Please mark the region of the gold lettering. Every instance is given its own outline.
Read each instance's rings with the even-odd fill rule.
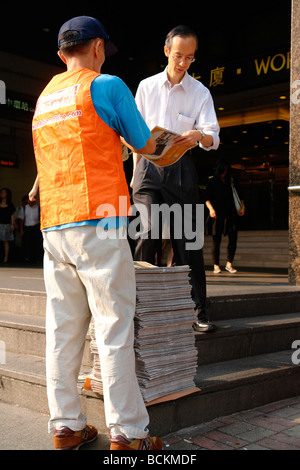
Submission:
[[[286,59],[284,55],[282,54],[277,54],[272,58],[271,63],[271,69],[276,72],[282,70],[284,67],[286,63]],[[281,65],[276,67],[275,66],[274,62],[279,56],[281,59]]]
[[[194,72],[193,71],[192,75],[194,79],[199,80],[201,79],[201,76],[196,76]]]
[[[266,61],[264,58],[260,60],[256,59],[254,61],[257,75],[260,76],[262,73],[266,75],[270,70],[270,69],[275,72],[281,71],[285,66],[287,70],[288,69],[290,68],[290,52],[287,52],[286,55],[281,53],[276,54],[273,57],[269,56],[268,57]]]
[[[289,69],[290,69],[290,52],[288,52],[287,55],[287,64],[286,68]]]
[[[221,80],[223,80],[223,76],[225,69],[225,67],[220,67],[222,68],[217,67],[216,69],[211,70],[211,72],[210,87],[212,86],[214,87],[219,85],[223,85],[225,83]]]
[[[269,55],[267,62],[266,64],[263,58],[259,66],[257,59],[255,59],[255,63],[257,75],[260,75],[263,68],[264,74],[267,74],[268,71],[271,58]]]

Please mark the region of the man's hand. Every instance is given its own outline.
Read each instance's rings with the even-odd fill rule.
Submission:
[[[210,211],[210,216],[211,218],[216,219],[217,217],[217,216],[215,211],[212,207]]]
[[[194,147],[198,145],[198,141],[206,147],[210,147],[213,143],[213,137],[207,134],[203,136],[198,130],[191,130],[184,133],[173,141],[175,145],[186,145],[190,148]]]
[[[184,133],[180,136],[174,139],[174,141],[173,141],[175,145],[186,145],[190,147],[193,147],[197,145],[199,137],[199,132],[195,130],[191,130]]]
[[[241,217],[245,215],[246,209],[244,203],[244,201],[241,201],[242,205],[242,209],[241,210],[238,214],[238,216],[242,216]]]

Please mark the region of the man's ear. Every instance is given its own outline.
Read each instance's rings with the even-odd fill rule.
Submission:
[[[102,45],[104,42],[104,40],[102,39],[97,38],[94,45],[97,56],[98,55],[102,47]]]
[[[57,52],[57,53],[61,60],[66,64],[67,62],[65,57],[60,50]]]
[[[164,46],[164,52],[166,57],[169,57],[170,56],[170,52],[167,46]]]

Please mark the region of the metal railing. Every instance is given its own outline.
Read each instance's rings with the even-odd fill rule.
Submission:
[[[300,192],[300,186],[292,186],[288,187],[288,190],[292,192]]]

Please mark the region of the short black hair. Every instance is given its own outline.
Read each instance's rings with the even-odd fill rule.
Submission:
[[[82,53],[86,47],[90,44],[93,39],[81,39],[79,40],[75,40],[64,44],[60,47],[60,51],[71,55],[75,53]],[[62,40],[69,40],[73,38],[71,37],[78,37],[78,31],[74,31],[70,30],[72,31],[67,31],[62,34],[59,39]]]
[[[226,168],[227,169],[227,173],[226,178],[229,179],[230,179],[231,175],[231,165],[230,161],[226,158],[225,157],[221,157],[217,162],[215,171],[214,175],[217,179],[218,178],[225,173]]]
[[[173,38],[177,36],[184,37],[189,37],[191,36],[195,38],[196,42],[196,51],[198,48],[198,39],[196,35],[193,30],[189,27],[184,25],[179,25],[171,30],[168,34],[165,41],[165,44],[168,49],[171,50],[172,42]]]

